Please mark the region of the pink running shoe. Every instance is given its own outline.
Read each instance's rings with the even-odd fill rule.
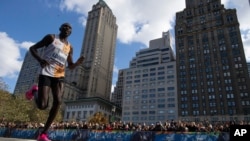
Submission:
[[[30,90],[26,92],[25,96],[27,100],[32,100],[34,96],[34,93],[38,91],[38,87],[35,83],[35,86],[34,84]]]
[[[48,135],[43,133],[39,135],[37,139],[37,141],[52,141],[48,139]]]

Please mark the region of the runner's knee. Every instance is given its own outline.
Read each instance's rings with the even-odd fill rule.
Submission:
[[[48,108],[48,105],[41,105],[37,107],[41,110],[44,110]]]
[[[40,110],[44,110],[48,108],[48,103],[44,102],[40,102],[40,104],[39,102],[37,106]]]
[[[58,99],[54,99],[53,105],[61,105],[62,103],[62,99],[60,98],[56,98]]]

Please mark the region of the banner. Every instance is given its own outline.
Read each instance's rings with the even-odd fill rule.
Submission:
[[[164,132],[142,131],[129,131],[117,130],[113,131],[97,130],[72,129],[59,129],[57,130],[50,130],[48,133],[49,138],[53,140],[60,141],[195,141],[229,141],[229,133],[225,132],[221,133],[216,133],[196,132],[186,132],[182,133],[170,132]],[[40,132],[40,130],[38,129],[30,129],[0,128],[0,137],[22,138],[25,139],[36,139]]]
[[[219,134],[212,134],[214,133],[209,134],[204,132],[205,133],[197,132],[189,132],[185,133],[165,133],[157,134],[155,137],[155,141],[217,141],[218,139]]]
[[[6,128],[0,128],[0,137],[3,137],[5,132],[6,132]]]

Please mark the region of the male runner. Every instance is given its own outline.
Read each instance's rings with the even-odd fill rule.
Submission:
[[[37,99],[35,96],[35,101],[39,109],[44,110],[48,107],[49,99],[49,94],[52,90],[53,102],[52,107],[49,113],[49,115],[44,127],[41,133],[36,140],[40,141],[51,141],[48,139],[47,132],[51,125],[57,114],[59,109],[62,102],[62,98],[63,92],[64,84],[65,68],[67,63],[68,68],[72,69],[79,65],[83,62],[84,58],[82,55],[74,64],[73,61],[73,49],[71,45],[68,41],[68,37],[69,37],[72,31],[72,26],[68,23],[64,23],[59,28],[60,32],[58,35],[52,34],[48,34],[41,40],[32,46],[30,47],[30,51],[34,58],[39,62],[41,67],[41,71],[39,77]],[[44,51],[43,56],[40,56],[37,51],[37,49],[44,47]]]

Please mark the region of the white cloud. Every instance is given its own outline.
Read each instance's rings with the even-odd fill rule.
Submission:
[[[0,32],[0,50],[1,54],[0,56],[0,60],[5,60],[0,63],[0,77],[4,77],[11,78],[16,77],[19,72],[22,65],[21,55],[20,50],[20,48],[23,48],[27,50],[32,44],[34,43],[25,41],[26,42],[19,43],[10,37],[9,37],[7,33],[3,32]]]
[[[76,0],[63,0],[62,2],[61,0],[60,7],[61,9],[65,9],[69,11],[74,11],[81,14],[85,14],[89,12],[87,11],[90,11],[92,7],[93,3],[93,1],[85,0],[80,0],[82,1]]]
[[[242,37],[243,44],[244,46],[244,50],[247,62],[250,62],[250,29],[250,19],[246,17],[250,17],[250,12],[249,1],[247,0],[242,1],[238,2],[240,1],[231,0],[223,0],[222,2],[224,1],[225,5],[226,8],[230,8],[238,10],[237,11],[237,16],[239,21]]]
[[[18,43],[7,35],[8,34],[4,32],[0,32],[0,50],[1,54],[0,56],[0,60],[5,60],[0,63],[0,77],[14,77],[20,70],[22,63],[21,59],[20,61],[21,55],[18,47]]]
[[[114,66],[113,71],[114,73],[118,73],[119,70],[117,66]]]
[[[226,9],[227,8],[236,9],[237,11],[237,15],[240,25],[240,29],[243,30],[250,29],[250,24],[249,26],[250,19],[246,17],[249,17],[250,15],[250,9],[248,0],[242,0],[239,2],[240,1],[230,0],[222,0],[222,2],[224,1]]]
[[[33,44],[34,46],[34,43],[29,41],[25,41],[20,44],[19,45],[20,47],[28,50],[30,46],[31,47]]]
[[[114,89],[116,85],[114,84],[112,84],[111,89],[111,93],[115,92],[114,91]]]
[[[242,39],[243,43],[245,46],[244,45],[245,53],[245,54],[247,62],[250,62],[250,30],[249,30],[245,33],[247,34],[242,35]]]
[[[148,45],[149,41],[153,39],[161,37],[162,32],[171,29],[171,23],[174,19],[175,13],[184,9],[185,5],[185,1],[181,0],[172,1],[160,0],[155,1],[155,0],[114,0],[104,0],[107,4],[112,10],[117,19],[118,29],[118,38],[121,42],[125,43],[138,42]],[[95,2],[86,0],[79,1],[77,0],[63,0],[60,6],[62,10],[74,11],[85,16],[82,17],[87,17],[87,13],[92,9],[93,4],[97,3],[97,0]],[[86,22],[86,21],[87,20],[80,20]]]
[[[112,10],[117,19],[118,29],[118,39],[123,43],[139,42],[148,45],[149,41],[157,38],[161,37],[162,32],[169,30],[174,28],[174,24],[170,24],[175,22],[175,13],[184,10],[185,6],[185,0],[166,1],[168,0],[114,0],[104,0],[107,4]],[[226,9],[237,9],[237,14],[240,25],[241,31],[247,31],[250,27],[250,17],[250,11],[249,2],[246,0],[241,0],[240,2],[235,0],[222,0],[222,5],[223,3]],[[88,12],[92,9],[92,5],[98,2],[98,0],[93,1],[85,0],[63,0],[60,6],[62,10],[74,11],[82,15],[80,20],[85,27],[86,23],[86,19]],[[243,43],[244,44],[245,54],[249,54],[250,42],[245,39]],[[247,56],[248,61],[250,60]],[[245,34],[241,36],[246,36]]]

